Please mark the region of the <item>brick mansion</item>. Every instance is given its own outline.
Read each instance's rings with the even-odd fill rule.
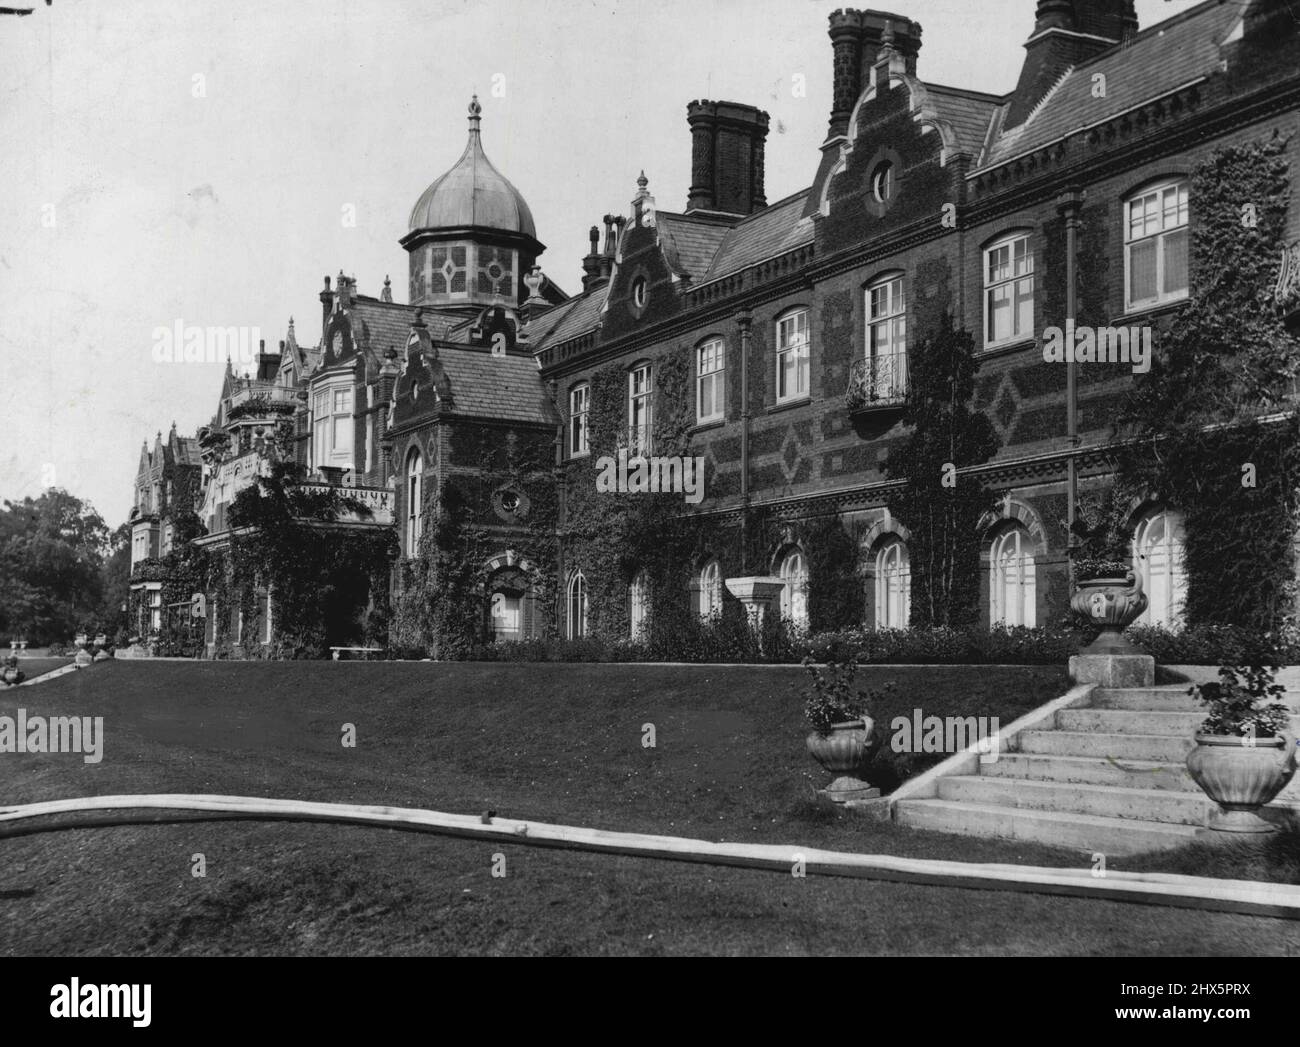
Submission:
[[[319,334],[289,330],[246,376],[227,370],[211,423],[188,437],[173,430],[142,450],[132,514],[132,630],[147,644],[190,596],[168,582],[185,546],[212,556],[258,535],[229,514],[237,499],[280,465],[293,464],[301,489],[341,495],[343,510],[303,526],[339,542],[377,536],[389,543],[384,577],[352,589],[324,632],[329,645],[373,645],[438,653],[442,630],[453,626],[482,644],[539,637],[637,639],[655,615],[706,617],[762,599],[798,629],[905,627],[913,621],[913,538],[885,464],[905,439],[917,346],[949,322],[973,337],[976,372],[971,408],[989,419],[999,446],[988,460],[957,470],[996,495],[978,527],[979,623],[1042,626],[1068,613],[1075,495],[1107,486],[1118,407],[1136,374],[1128,359],[1067,364],[1044,358],[1045,331],[1070,327],[1155,331],[1155,344],[1196,292],[1190,259],[1203,232],[1195,176],[1221,147],[1282,138],[1291,176],[1300,168],[1300,25],[1285,0],[1208,0],[1150,27],[1138,26],[1133,0],[1017,0],[1025,21],[1025,59],[1012,91],[1000,96],[945,83],[925,63],[921,26],[904,14],[842,8],[829,15],[830,125],[803,190],[769,202],[763,180],[769,115],[742,102],[697,100],[685,105],[692,150],[688,198],[657,200],[648,159],[623,215],[575,216],[574,228],[538,231],[525,198],[489,158],[493,114],[472,101],[462,156],[418,196],[398,240],[408,259],[406,286],[371,293],[345,272],[323,281]],[[699,527],[657,567],[592,514],[595,460],[684,453],[704,459],[703,499],[674,505]],[[1182,509],[1152,490],[1125,508],[1132,563],[1149,597],[1144,623],[1178,625],[1187,587]],[[207,652],[267,657],[281,641],[275,577],[238,574],[231,560],[192,624]],[[1291,321],[1300,309],[1300,210],[1291,205],[1268,292]],[[590,226],[581,277],[545,271],[542,236],[580,236]]]

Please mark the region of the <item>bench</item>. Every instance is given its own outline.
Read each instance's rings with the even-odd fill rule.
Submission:
[[[350,652],[375,653],[382,654],[385,649],[378,647],[361,647],[339,646],[331,646],[330,649],[332,653],[333,660],[340,660],[341,652]]]

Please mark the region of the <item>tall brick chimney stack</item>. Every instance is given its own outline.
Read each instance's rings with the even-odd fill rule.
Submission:
[[[686,213],[705,211],[747,216],[766,207],[764,180],[765,142],[769,127],[769,114],[755,107],[734,102],[697,100],[687,106],[688,120],[692,135],[692,171]]]
[[[1021,125],[1068,69],[1104,51],[1128,41],[1138,31],[1138,21],[1133,0],[1037,0],[1034,31],[1026,44],[1026,58],[1004,125],[1007,129]]]
[[[845,8],[832,12],[829,17],[829,32],[833,53],[833,100],[828,133],[829,140],[844,135],[847,131],[853,109],[860,95],[871,84],[871,72],[883,43],[887,29],[893,33],[893,47],[903,58],[904,70],[908,75],[916,76],[922,30],[920,25],[904,16],[879,10],[858,10]]]

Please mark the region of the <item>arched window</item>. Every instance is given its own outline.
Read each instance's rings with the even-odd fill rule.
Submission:
[[[1036,621],[1035,561],[1028,532],[1022,527],[1015,527],[1005,531],[993,541],[990,556],[990,583],[991,605],[990,620],[993,625],[1020,626],[1034,626]]]
[[[422,530],[422,481],[423,467],[422,456],[417,448],[412,448],[407,456],[406,471],[406,556],[413,559],[418,553],[418,545]]]
[[[717,560],[711,560],[702,569],[699,580],[700,588],[699,610],[701,618],[707,619],[721,612],[723,595],[720,565]]]
[[[777,403],[805,398],[809,396],[810,347],[807,309],[791,310],[776,321]]]
[[[1125,298],[1126,310],[1140,309],[1186,298],[1189,290],[1189,189],[1186,180],[1175,180],[1151,186],[1125,201]]]
[[[574,387],[570,392],[569,457],[579,457],[589,453],[588,417],[590,405],[590,385],[584,382]]]
[[[697,424],[723,419],[724,414],[724,384],[725,350],[723,340],[715,337],[697,347]]]
[[[885,542],[878,551],[875,564],[875,589],[876,625],[877,629],[905,628],[909,625],[910,607],[910,560],[907,548],[902,539],[894,538]]]
[[[633,458],[651,454],[652,414],[652,367],[648,362],[637,365],[629,373],[629,401],[628,414],[629,434],[628,438],[629,456]]]
[[[1138,624],[1177,627],[1182,624],[1182,611],[1186,596],[1186,578],[1184,564],[1184,529],[1181,515],[1162,508],[1148,514],[1137,525],[1134,540],[1134,571],[1140,578],[1149,604],[1138,620]]]
[[[994,242],[984,250],[985,330],[985,347],[1005,344],[1032,336],[1034,315],[1034,256],[1027,233],[1013,233]]]
[[[808,626],[807,597],[808,581],[806,565],[803,552],[795,547],[782,558],[777,575],[786,583],[781,593],[781,616],[798,629],[804,629]]]
[[[649,589],[648,576],[644,570],[639,570],[633,578],[629,588],[630,604],[630,631],[632,640],[645,640],[647,631],[649,603]]]
[[[566,634],[568,639],[577,639],[585,637],[587,633],[587,587],[585,578],[581,571],[575,571],[570,578],[567,589],[567,609]]]
[[[906,393],[907,385],[906,306],[903,275],[895,274],[880,279],[867,286],[866,294],[867,334],[865,364],[865,400],[870,401],[896,401]]]

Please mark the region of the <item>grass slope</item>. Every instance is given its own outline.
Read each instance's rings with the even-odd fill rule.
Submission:
[[[93,766],[70,754],[0,756],[0,802],[122,792],[208,792],[426,807],[627,830],[975,861],[1087,866],[1089,855],[1011,842],[926,834],[845,815],[812,803],[812,789],[827,779],[804,750],[797,667],[340,663],[109,663],[36,687],[0,693],[0,714],[104,716],[104,760]],[[1284,921],[1015,894],[814,878],[488,844],[380,830],[283,823],[194,824],[67,831],[0,840],[0,954],[421,953],[1277,953],[1300,948],[1300,930]],[[897,681],[900,704],[938,715],[993,709],[1005,722],[1064,691],[1064,673],[1043,667],[864,668],[864,685]],[[345,722],[356,727],[356,749],[339,744]],[[202,853],[207,877],[191,876],[191,856]],[[505,855],[507,876],[491,876],[497,850]],[[645,723],[655,725],[655,749],[642,747]]]

